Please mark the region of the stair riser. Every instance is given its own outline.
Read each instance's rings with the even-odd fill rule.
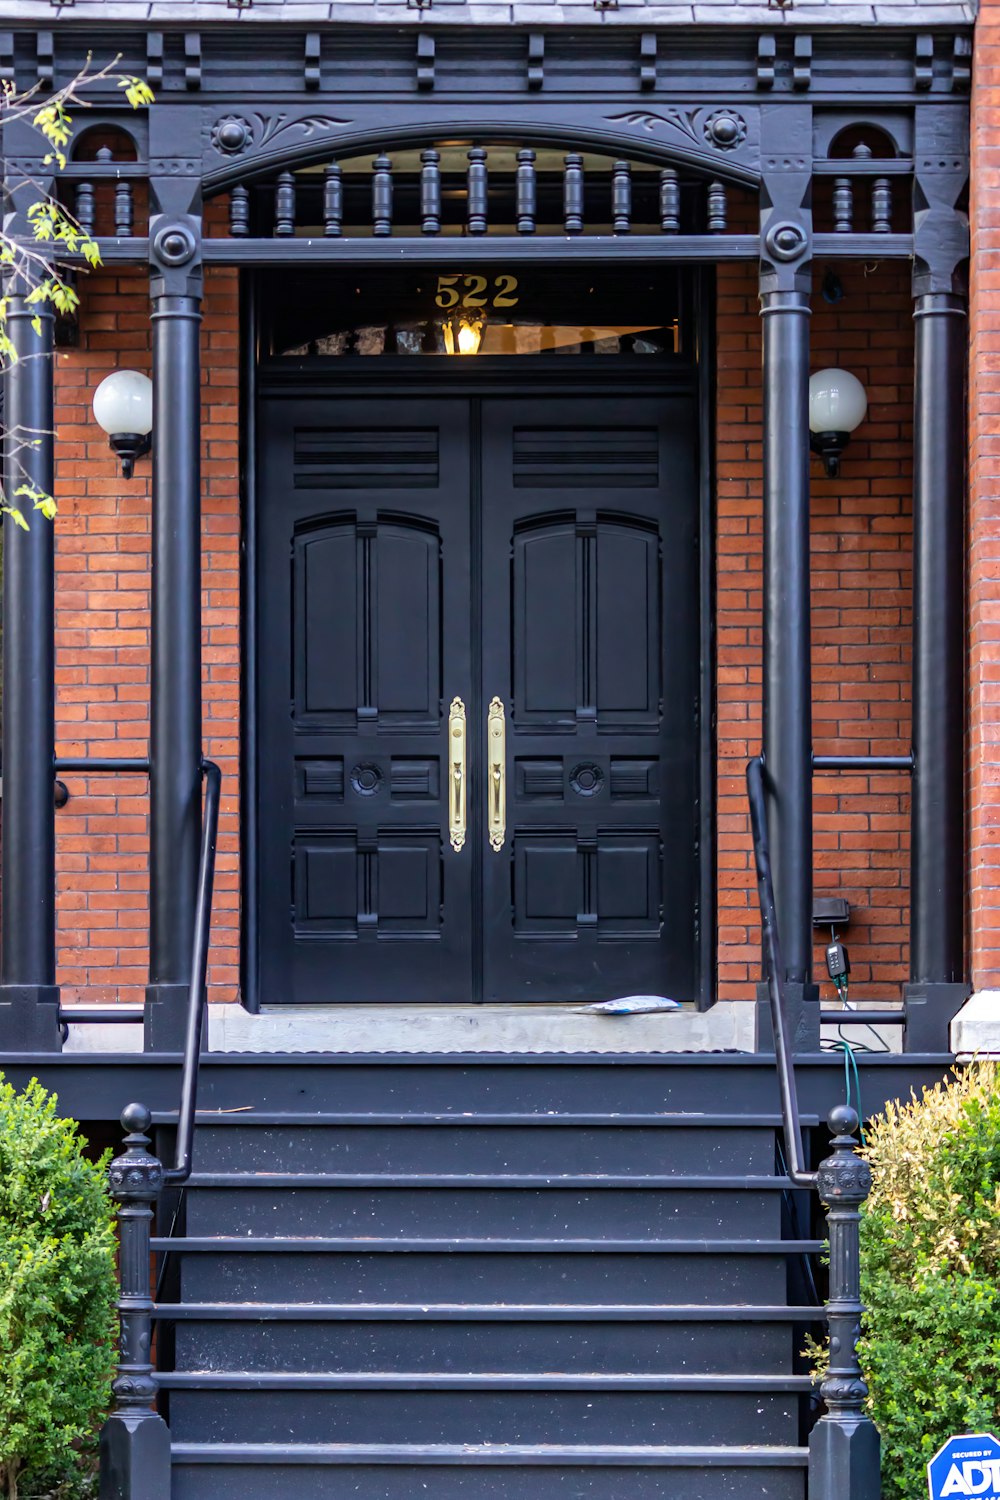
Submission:
[[[756,1467],[731,1469],[695,1468],[547,1466],[529,1467],[472,1465],[401,1467],[381,1465],[291,1466],[194,1465],[184,1461],[173,1468],[172,1500],[339,1500],[339,1496],[357,1500],[489,1500],[805,1500],[805,1473],[801,1469]]]
[[[317,1172],[455,1174],[656,1174],[768,1175],[774,1171],[774,1131],[768,1128],[628,1127],[594,1128],[571,1126],[400,1125],[396,1126],[257,1126],[248,1124],[200,1125],[196,1133],[195,1158],[198,1172],[227,1171]]]
[[[419,1321],[310,1322],[234,1321],[180,1322],[176,1334],[176,1366],[178,1370],[259,1371],[435,1371],[476,1372],[558,1371],[573,1373],[701,1374],[743,1370],[787,1372],[796,1347],[795,1331],[790,1324],[648,1323],[429,1322]]]
[[[178,1442],[375,1444],[389,1441],[418,1443],[619,1444],[687,1445],[794,1443],[798,1436],[797,1398],[792,1393],[628,1392],[525,1390],[438,1391],[432,1390],[261,1391],[201,1389],[170,1392],[169,1419],[173,1439]]]
[[[543,1303],[656,1304],[667,1294],[672,1302],[705,1305],[719,1302],[782,1303],[786,1297],[787,1275],[785,1258],[775,1255],[697,1254],[539,1254],[421,1253],[393,1254],[225,1253],[205,1252],[182,1257],[182,1300],[193,1302],[260,1300],[345,1303],[412,1302]]]
[[[319,1112],[334,1114],[453,1113],[457,1116],[510,1113],[645,1114],[721,1111],[738,1115],[746,1112],[780,1114],[780,1100],[774,1066],[750,1066],[742,1059],[681,1059],[669,1055],[648,1064],[605,1058],[581,1062],[519,1061],[430,1063],[417,1055],[402,1062],[353,1062],[346,1057],[273,1062],[265,1058],[203,1066],[199,1098],[202,1108],[237,1110]],[[171,1078],[168,1107],[176,1108],[176,1078]],[[837,1079],[834,1100],[842,1097],[842,1079]],[[909,1085],[909,1073],[902,1088],[904,1097]]]
[[[556,1240],[645,1238],[662,1239],[780,1237],[781,1195],[773,1190],[750,1193],[738,1191],[604,1189],[592,1191],[546,1187],[536,1189],[430,1188],[289,1188],[253,1187],[251,1179],[245,1188],[189,1188],[187,1196],[187,1233],[192,1236],[233,1235],[279,1235],[452,1238],[485,1237]]]

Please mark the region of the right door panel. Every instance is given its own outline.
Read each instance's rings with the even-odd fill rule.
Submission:
[[[539,401],[495,399],[483,407],[483,700],[498,696],[505,708],[506,836],[501,850],[484,852],[484,1000],[598,1001],[636,992],[695,999],[697,936],[699,680],[698,521],[694,400],[685,396],[573,398]]]

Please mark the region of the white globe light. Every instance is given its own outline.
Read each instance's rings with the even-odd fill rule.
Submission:
[[[809,425],[812,433],[852,433],[864,419],[867,411],[867,397],[864,386],[852,373],[838,368],[830,368],[814,373],[809,381]]]
[[[98,385],[93,398],[93,412],[98,423],[108,435],[129,434],[144,436],[151,431],[153,423],[152,382],[148,376],[138,371],[120,370],[109,375]]]

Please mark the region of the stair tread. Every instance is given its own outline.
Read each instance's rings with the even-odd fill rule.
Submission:
[[[216,1172],[192,1173],[187,1184],[188,1188],[377,1187],[529,1188],[559,1187],[607,1189],[620,1188],[658,1190],[702,1188],[741,1191],[760,1191],[789,1190],[794,1186],[787,1177],[775,1175],[693,1174],[622,1174],[418,1173]]]
[[[562,1389],[625,1390],[805,1391],[813,1387],[811,1376],[761,1373],[733,1374],[594,1374],[510,1372],[486,1373],[422,1372],[365,1372],[195,1371],[162,1373],[157,1380],[164,1389],[248,1389],[253,1391],[272,1389],[374,1389],[539,1390]]]
[[[642,1464],[669,1466],[805,1466],[809,1449],[795,1446],[690,1446],[599,1445],[379,1444],[273,1444],[173,1442],[170,1450],[175,1461],[195,1460],[226,1463],[271,1462],[278,1464],[338,1463],[473,1464]]]
[[[654,1113],[546,1111],[542,1112],[501,1112],[397,1111],[381,1112],[321,1111],[299,1112],[258,1111],[252,1107],[198,1111],[196,1117],[197,1124],[209,1125],[382,1126],[408,1125],[415,1126],[560,1126],[641,1127],[779,1128],[783,1125],[780,1113],[699,1113],[695,1111],[670,1111]],[[154,1124],[169,1124],[177,1122],[177,1110],[154,1111]],[[802,1126],[818,1125],[819,1116],[802,1114]]]
[[[398,1252],[499,1254],[506,1253],[630,1253],[809,1254],[821,1252],[827,1242],[817,1239],[711,1239],[707,1238],[658,1240],[646,1238],[629,1240],[573,1239],[531,1239],[415,1238],[291,1236],[277,1237],[247,1235],[243,1236],[155,1237],[151,1242],[152,1250],[179,1253],[307,1251],[349,1252],[373,1254]]]
[[[506,1321],[529,1320],[571,1322],[578,1319],[608,1321],[706,1321],[734,1319],[748,1321],[822,1321],[824,1309],[814,1305],[764,1304],[554,1304],[400,1303],[264,1303],[189,1302],[157,1305],[153,1316],[160,1319],[253,1320],[427,1320],[459,1318],[464,1321]]]

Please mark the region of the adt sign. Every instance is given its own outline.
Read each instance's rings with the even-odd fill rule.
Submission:
[[[957,1500],[975,1496],[977,1500],[1000,1500],[1000,1443],[995,1436],[988,1434],[954,1436],[948,1440],[928,1464],[928,1487],[930,1500]]]

